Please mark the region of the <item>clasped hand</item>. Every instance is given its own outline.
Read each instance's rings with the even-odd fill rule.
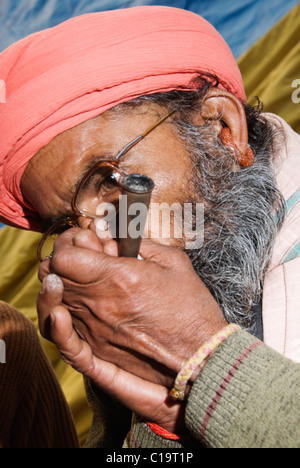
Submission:
[[[143,260],[118,257],[117,243],[112,240],[100,240],[93,231],[74,228],[61,235],[56,241],[52,258],[45,261],[40,268],[40,279],[44,282],[38,300],[39,325],[42,335],[56,344],[65,361],[94,381],[100,388],[132,410],[173,432],[177,430],[182,413],[180,405],[169,402],[168,395],[177,374],[189,357],[209,338],[227,324],[217,303],[195,272],[186,254],[174,248],[163,246],[146,239],[142,241],[141,254]]]

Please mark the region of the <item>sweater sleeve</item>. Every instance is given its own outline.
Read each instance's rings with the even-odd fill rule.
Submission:
[[[0,301],[0,338],[5,344],[6,355],[4,363],[0,364],[0,448],[75,448],[79,446],[73,419],[62,391],[50,363],[41,346],[34,326],[28,319],[15,309]]]
[[[186,411],[186,425],[193,437],[187,444],[164,439],[153,433],[147,425],[136,415],[133,419],[132,427],[124,446],[132,448],[199,448],[203,447],[216,448],[279,448],[300,447],[300,366],[285,358],[245,331],[240,331],[228,338],[212,356],[194,383],[188,399]]]
[[[214,354],[208,362],[194,384],[189,396],[186,413],[186,425],[197,441],[208,447],[215,448],[251,448],[300,447],[300,366],[283,357],[246,332],[240,331],[231,336]]]
[[[193,384],[187,403],[186,412],[186,425],[193,437],[181,442],[165,439],[151,431],[148,425],[137,415],[133,415],[131,429],[124,442],[124,448],[158,448],[162,449],[203,448],[279,448],[300,447],[300,366],[282,356],[245,331],[239,331],[226,340],[211,357]]]

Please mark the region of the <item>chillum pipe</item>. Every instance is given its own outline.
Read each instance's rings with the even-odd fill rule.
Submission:
[[[125,203],[126,208],[126,232],[120,235],[119,248],[119,255],[122,257],[137,257],[139,252],[141,242],[146,222],[152,191],[154,187],[154,183],[151,178],[140,174],[130,174],[122,178],[122,196],[127,195],[127,203]],[[133,238],[130,231],[130,224],[137,216],[137,211],[140,211],[138,217],[140,225],[140,230],[139,228],[140,235],[138,235]],[[124,209],[125,207],[120,206],[121,216],[125,216]],[[141,204],[141,211],[138,206],[131,206],[138,203]]]

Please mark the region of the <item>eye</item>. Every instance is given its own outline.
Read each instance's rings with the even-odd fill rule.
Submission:
[[[115,172],[111,172],[110,174],[106,175],[100,183],[101,187],[101,189],[107,190],[111,190],[118,186],[120,178],[121,177],[119,173]]]

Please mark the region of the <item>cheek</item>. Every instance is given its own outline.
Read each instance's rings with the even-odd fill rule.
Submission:
[[[184,203],[189,199],[189,187],[188,178],[186,173],[179,173],[173,170],[167,174],[160,172],[151,175],[155,182],[155,188],[152,197],[148,215],[147,223],[145,231],[147,236],[153,240],[162,244],[176,247],[181,249],[185,248],[183,232],[183,221]]]
[[[49,164],[50,167],[40,167],[39,165],[30,171],[30,178],[26,179],[22,183],[22,190],[25,196],[34,207],[42,218],[47,218],[55,216],[58,213],[63,213],[70,208],[65,201],[69,202],[71,182],[70,181],[70,168],[62,165],[63,166],[58,165],[54,168]]]
[[[170,205],[166,203],[158,203],[152,202],[150,206],[144,235],[152,240],[161,244],[179,248],[183,250],[185,247],[184,238],[182,230],[183,225],[182,222],[182,213],[181,204],[177,203]]]
[[[181,164],[179,167],[174,160],[174,163],[166,166],[159,167],[151,172],[150,176],[155,181],[155,187],[153,193],[152,200],[158,203],[166,203],[170,205],[174,203],[184,203],[189,198],[190,192],[190,187],[191,171],[189,167]]]

